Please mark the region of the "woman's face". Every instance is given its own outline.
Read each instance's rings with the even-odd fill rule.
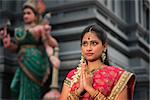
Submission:
[[[96,33],[93,33],[89,32],[87,33],[83,36],[82,43],[82,53],[86,60],[92,62],[93,61],[100,60],[101,55],[104,50],[106,46],[105,43],[103,46],[101,40],[97,37]]]
[[[25,24],[30,24],[36,21],[36,17],[33,11],[31,11],[33,10],[29,8],[25,8],[23,11],[23,17]]]

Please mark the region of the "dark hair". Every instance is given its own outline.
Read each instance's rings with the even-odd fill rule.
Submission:
[[[88,26],[87,26],[83,31],[81,35],[81,40],[80,40],[82,44],[82,40],[84,36],[86,33],[91,32],[93,31],[96,35],[102,42],[102,46],[103,45],[107,42],[108,39],[107,38],[106,32],[103,30],[104,29],[96,24]],[[107,65],[109,65],[108,56],[107,51],[106,49],[105,55],[106,53],[106,58],[103,63]],[[101,60],[102,62],[102,57]]]
[[[37,11],[33,8],[29,6],[25,5],[27,6],[24,6],[22,10],[26,9],[27,8],[31,9],[35,15],[35,16],[39,16],[38,15]]]
[[[37,11],[33,8],[31,6],[25,5],[27,6],[24,6],[22,10],[23,10],[27,8],[31,9],[33,12],[35,16],[36,18],[37,16],[37,21],[36,22],[38,25],[39,21],[39,15]]]

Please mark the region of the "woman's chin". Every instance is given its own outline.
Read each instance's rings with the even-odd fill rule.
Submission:
[[[24,23],[27,24],[31,24],[33,22],[26,20],[24,20]]]
[[[85,58],[87,59],[86,60],[90,62],[93,62],[99,60],[100,57],[90,56]]]
[[[87,57],[86,60],[90,62],[96,61],[95,60],[95,59],[91,57]]]

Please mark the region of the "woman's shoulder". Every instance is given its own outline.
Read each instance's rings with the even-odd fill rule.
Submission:
[[[111,71],[113,71],[120,74],[124,73],[133,74],[135,74],[131,72],[126,70],[126,69],[121,68],[121,67],[112,66],[108,66],[107,65],[106,70]]]
[[[72,76],[74,76],[77,71],[77,69],[73,69],[68,73],[66,78],[68,78],[72,80]]]
[[[107,66],[107,69],[110,70],[114,70],[121,71],[125,71],[123,68],[114,66]]]
[[[108,76],[112,78],[113,79],[115,80],[113,81],[118,81],[121,76],[125,74],[130,74],[130,72],[128,72],[122,68],[114,66],[108,66],[106,65],[102,70],[98,70],[95,74],[95,76],[99,75],[104,76]]]
[[[108,66],[106,65],[102,70],[98,70],[101,71],[111,72],[120,73],[124,73],[122,72],[127,71],[122,68],[114,66]]]
[[[135,77],[134,73],[128,71],[122,68],[113,66],[108,66],[106,69],[107,73],[113,78],[114,78],[114,82],[115,84],[120,80],[125,80],[123,79],[128,80],[133,77],[134,79]]]
[[[134,87],[135,80],[135,76],[134,73],[128,71],[122,68],[113,66],[109,66],[108,69],[110,72],[109,74],[111,75],[113,82],[112,88],[113,86],[111,94],[109,96],[110,98],[116,95],[115,99],[116,97],[117,99],[117,94],[121,93],[121,92],[125,87],[126,86],[130,87],[127,89],[132,89],[132,92],[134,90],[133,86]],[[114,72],[116,74],[112,75],[111,71],[112,73],[114,70]]]
[[[77,69],[74,69],[70,71],[67,75],[66,79],[64,80],[64,84],[65,84],[69,87],[71,87],[73,84],[73,79],[74,77],[72,76],[75,76],[77,71]]]

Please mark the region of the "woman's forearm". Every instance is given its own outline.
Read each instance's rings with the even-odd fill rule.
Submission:
[[[48,36],[47,39],[47,44],[52,47],[53,47],[53,48],[58,46],[58,44],[56,40],[56,39],[51,36]]]

